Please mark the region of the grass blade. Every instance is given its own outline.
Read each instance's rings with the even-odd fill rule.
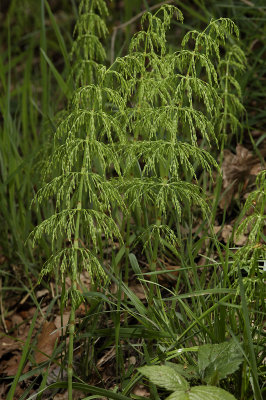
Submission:
[[[66,97],[69,98],[71,94],[71,91],[68,86],[63,79],[61,75],[54,66],[52,62],[43,49],[41,49],[41,52],[44,58],[51,69],[52,72],[59,86],[63,92]]]
[[[73,381],[73,389],[79,390],[85,393],[89,393],[101,396],[101,397],[105,397],[109,399],[120,400],[131,400],[131,398],[123,395],[119,393],[116,393],[110,390],[108,390],[85,384],[81,383],[74,383]],[[62,382],[58,382],[50,385],[48,386],[44,389],[42,390],[63,389],[67,389],[68,385],[68,383],[63,381]],[[31,400],[35,398],[36,394],[32,395],[28,400]],[[42,392],[40,391],[37,393],[39,394]]]
[[[254,396],[255,400],[263,400],[262,394],[259,385],[257,367],[256,358],[254,350],[253,341],[250,326],[249,314],[247,306],[243,282],[239,265],[238,267],[239,283],[242,308],[243,313],[244,325],[248,342],[248,349],[250,357],[250,361],[251,371],[253,379],[253,384]]]
[[[15,392],[18,382],[23,370],[27,357],[28,352],[30,349],[30,344],[34,327],[35,327],[35,323],[37,318],[38,312],[38,310],[36,310],[31,323],[26,342],[23,348],[23,349],[17,372],[13,381],[10,389],[8,393],[7,398],[6,400],[12,400],[14,397]]]
[[[67,50],[64,39],[58,27],[58,25],[52,12],[50,7],[49,3],[45,0],[45,5],[51,21],[52,26],[56,35],[60,48],[61,51],[64,58],[65,63],[66,67],[66,72],[68,77],[69,72],[71,68],[70,64],[69,55],[67,51]]]

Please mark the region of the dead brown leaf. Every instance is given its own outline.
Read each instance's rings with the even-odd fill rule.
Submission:
[[[48,288],[47,290],[46,288],[41,290],[40,290],[36,292],[36,296],[38,300],[39,298],[44,296],[48,294],[49,294]]]
[[[12,327],[17,329],[18,334],[21,336],[25,330],[25,325],[23,323],[24,320],[23,319],[19,314],[13,314],[11,318],[12,323]]]
[[[63,393],[59,393],[54,396],[54,400],[68,400],[68,393],[67,391]]]
[[[29,319],[32,318],[36,311],[36,308],[35,307],[31,307],[31,308],[19,312],[20,316],[25,320],[25,319]]]
[[[62,328],[62,332],[63,336],[65,334],[69,319],[70,313],[71,312],[65,312],[64,314],[63,312],[62,321],[63,325]],[[57,315],[54,321],[54,323],[59,332],[58,336],[60,336],[61,324],[61,315]]]
[[[66,392],[58,394],[55,395],[54,400],[68,400],[68,393],[66,390]],[[84,394],[83,392],[75,390],[73,390],[72,395],[73,400],[77,400],[81,399]]]
[[[20,353],[16,352],[15,352],[11,358],[7,360],[3,360],[1,363],[1,368],[4,374],[8,376],[12,376],[16,374],[19,362],[21,357]]]
[[[76,316],[80,318],[84,317],[86,314],[86,308],[84,303],[81,303],[77,309],[76,312]]]
[[[134,283],[128,285],[129,289],[141,300],[142,300],[146,299],[146,295],[143,286],[140,284],[136,284]],[[110,290],[112,294],[116,294],[118,291],[118,286],[114,283],[113,283],[110,288]],[[123,300],[125,295],[123,291],[121,294],[121,299]]]
[[[38,337],[37,346],[35,353],[35,359],[37,363],[41,363],[42,362],[47,361],[52,354],[56,340],[59,336],[60,335],[54,322],[49,322],[45,321],[43,325],[42,330]]]
[[[214,233],[217,235],[221,228],[221,226],[219,225],[217,226],[216,224],[213,228]]]
[[[236,221],[232,221],[231,224],[224,225],[223,229],[221,226],[214,226],[214,231],[216,235],[219,231],[219,237],[221,237],[224,241],[226,244],[231,238],[231,237],[233,230],[234,222]],[[233,240],[235,245],[240,246],[246,244],[248,237],[248,235],[246,235],[242,234],[237,237],[235,233],[234,236]]]
[[[165,269],[170,271],[172,272],[166,273],[158,274],[158,281],[164,283],[168,282],[167,281],[171,282],[176,281],[179,271],[180,266],[168,264],[166,264],[164,260],[160,259],[161,262],[164,263]],[[156,270],[159,271],[165,271],[159,267],[157,267]]]
[[[146,296],[143,286],[140,284],[135,284],[133,285],[129,285],[129,289],[141,300],[147,299],[145,298],[148,296]]]
[[[97,368],[101,369],[104,364],[114,358],[116,353],[115,347],[113,347],[108,351],[98,360],[97,364]]]
[[[237,238],[236,234],[234,237],[234,241],[235,245],[240,246],[242,246],[246,244],[248,240],[248,236],[243,234],[239,235]]]
[[[134,356],[130,356],[128,360],[129,362],[129,364],[134,365],[136,365],[137,361],[136,357]]]
[[[86,270],[84,270],[80,275],[80,283],[82,287],[84,285],[89,291],[91,288],[91,277],[88,271]]]
[[[222,209],[227,208],[230,204],[232,199],[237,192],[239,183],[243,182],[246,187],[250,177],[252,175],[256,176],[261,170],[261,164],[259,158],[253,155],[253,153],[251,152],[242,145],[238,144],[236,148],[236,154],[234,154],[228,150],[224,150],[224,160],[222,165],[223,177],[223,185],[224,191],[227,190],[224,194],[220,202],[220,206]]]
[[[7,396],[8,387],[8,383],[1,383],[0,388],[0,400],[5,400]]]
[[[221,235],[225,243],[227,243],[230,239],[232,234],[233,228],[231,225],[224,225],[223,229],[222,230]]]
[[[0,358],[1,360],[2,356],[10,352],[10,353],[17,350],[20,350],[21,346],[19,342],[3,334],[1,335],[0,336]]]
[[[1,373],[2,373],[8,376],[12,376],[16,374],[17,370],[21,357],[21,350],[19,349],[17,344],[17,350],[11,350],[9,346],[8,352],[6,352],[6,357],[8,357],[1,360]],[[24,366],[23,373],[26,373],[29,369],[29,365],[28,363]]]
[[[22,317],[18,314],[14,314],[9,321],[10,328],[17,328],[14,332],[15,337],[8,336],[3,333],[0,333],[0,359],[1,367],[0,369],[2,373],[8,376],[12,376],[16,374],[18,366],[21,356],[21,351],[24,344],[26,340],[28,332],[28,326],[24,324],[21,324],[23,321]],[[29,368],[28,363],[24,368],[23,373],[27,372]]]
[[[150,393],[144,385],[136,385],[133,390],[133,394],[134,394],[138,396],[145,397],[150,397]]]

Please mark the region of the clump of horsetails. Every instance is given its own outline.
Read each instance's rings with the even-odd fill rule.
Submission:
[[[148,12],[143,15],[141,21],[141,30],[133,36],[127,55],[116,58],[112,65],[108,64],[103,43],[108,33],[105,20],[108,15],[108,9],[104,0],[81,0],[79,10],[79,17],[75,27],[72,54],[73,66],[72,75],[75,88],[68,106],[56,129],[52,152],[45,166],[46,183],[35,196],[38,203],[54,200],[54,213],[38,225],[32,234],[33,243],[44,237],[51,241],[51,255],[44,265],[40,276],[55,274],[63,287],[67,276],[71,281],[70,289],[64,291],[64,302],[69,301],[71,306],[68,330],[69,337],[68,352],[68,397],[72,400],[73,358],[76,309],[84,299],[79,287],[80,273],[86,268],[96,286],[105,280],[103,249],[116,239],[126,244],[124,277],[128,279],[128,262],[130,225],[133,224],[148,258],[150,271],[155,272],[160,245],[178,246],[179,240],[178,233],[169,226],[169,208],[176,219],[177,231],[182,221],[183,210],[195,205],[207,216],[208,207],[197,181],[197,170],[201,168],[211,175],[213,169],[219,167],[209,151],[211,143],[224,145],[226,128],[232,123],[235,128],[236,114],[242,110],[238,98],[239,86],[234,76],[235,70],[244,66],[244,59],[240,50],[235,46],[223,47],[228,36],[238,36],[237,26],[230,20],[223,18],[212,20],[202,32],[194,30],[184,35],[179,51],[169,51],[166,35],[173,18],[181,24],[184,16],[176,6],[165,4],[153,14]],[[156,279],[153,274],[150,290],[150,303],[154,294]]]

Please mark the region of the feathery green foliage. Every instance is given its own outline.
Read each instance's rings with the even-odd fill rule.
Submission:
[[[246,59],[244,53],[238,45],[234,44],[228,50],[223,60],[220,61],[218,67],[218,72],[221,84],[221,96],[224,106],[223,110],[221,113],[219,125],[219,130],[222,135],[222,148],[223,148],[225,141],[238,133],[242,126],[239,120],[244,111],[244,108],[241,102],[242,93],[240,85],[237,79],[238,74],[245,70],[246,64]]]
[[[112,165],[119,175],[119,165],[114,150],[113,143],[120,135],[120,126],[116,117],[112,115],[112,107],[122,107],[123,99],[113,95],[108,88],[103,87],[104,81],[100,84],[92,83],[75,91],[68,116],[60,123],[56,132],[54,142],[54,151],[45,167],[46,175],[52,174],[54,169],[59,175],[50,180],[35,196],[38,203],[45,201],[51,197],[55,197],[56,213],[41,223],[33,233],[33,244],[45,234],[51,237],[53,249],[55,250],[60,237],[68,241],[68,253],[80,251],[80,239],[84,237],[83,243],[90,247],[89,243],[93,243],[93,250],[88,248],[86,252],[91,254],[93,260],[99,246],[97,239],[98,234],[101,230],[106,238],[121,237],[117,227],[111,217],[111,204],[114,200],[119,206],[124,207],[117,190],[105,178]],[[75,262],[71,269],[64,273],[73,274],[77,278]],[[45,270],[50,269],[47,263]]]
[[[117,58],[111,66],[102,65],[106,55],[101,41],[107,36],[107,30],[104,18],[109,14],[104,0],[82,0],[79,9],[80,15],[74,31],[75,39],[72,50],[74,63],[72,74],[76,88],[66,111],[62,114],[54,136],[53,151],[44,168],[44,175],[47,182],[36,194],[35,201],[40,204],[53,200],[55,212],[38,225],[32,234],[33,244],[44,237],[50,241],[52,254],[43,266],[41,277],[58,269],[60,278],[64,284],[65,277],[71,277],[71,286],[64,299],[71,298],[71,311],[69,325],[68,371],[68,395],[71,400],[72,393],[75,311],[83,297],[78,287],[80,271],[87,268],[93,282],[100,283],[105,276],[102,254],[102,237],[107,244],[117,238],[122,242],[126,226],[125,279],[127,284],[131,222],[133,218],[135,232],[142,244],[152,272],[148,296],[150,305],[157,300],[153,297],[156,286],[156,268],[160,251],[167,247],[176,252],[180,242],[178,235],[185,210],[201,209],[205,221],[208,217],[209,208],[197,181],[199,170],[204,170],[210,175],[218,164],[205,147],[219,143],[221,129],[216,129],[217,121],[222,118],[223,130],[228,125],[229,111],[234,115],[242,108],[238,105],[239,86],[229,67],[233,58],[227,51],[239,54],[224,42],[233,36],[238,37],[238,30],[231,20],[223,18],[212,20],[203,32],[191,31],[183,38],[181,49],[175,52],[169,51],[166,35],[172,19],[183,22],[182,12],[174,6],[165,4],[153,14],[146,12],[141,19],[141,31],[136,33],[131,40],[128,55]],[[164,325],[165,309],[157,314],[158,329]],[[129,290],[125,291],[130,301],[137,304],[137,300]],[[230,83],[236,90],[229,99],[227,92]],[[169,224],[169,208],[174,216],[174,224]]]
[[[122,108],[124,104],[123,98],[113,90],[105,86],[106,69],[97,63],[103,61],[106,56],[100,40],[106,33],[107,29],[104,21],[97,13],[107,16],[107,8],[103,0],[80,2],[80,16],[75,28],[76,39],[73,45],[72,53],[75,57],[76,63],[73,68],[74,80],[77,86],[82,85],[76,89],[69,107],[68,114],[60,123],[57,129],[54,140],[54,151],[47,163],[45,174],[53,178],[37,193],[36,198],[38,202],[46,201],[52,196],[55,200],[56,212],[50,217],[44,220],[33,232],[33,244],[45,235],[50,238],[52,246],[52,254],[43,267],[41,277],[46,273],[51,272],[59,265],[62,282],[66,276],[71,278],[70,296],[71,300],[71,311],[69,323],[68,374],[68,397],[72,400],[73,354],[73,348],[75,324],[75,310],[83,297],[77,288],[80,273],[84,268],[89,271],[92,279],[101,277],[105,275],[101,264],[97,258],[97,253],[101,247],[101,234],[108,240],[113,240],[114,236],[122,239],[118,228],[111,215],[111,204],[114,200],[117,206],[123,207],[123,202],[118,192],[106,179],[107,174],[111,172],[113,166],[119,174],[119,165],[115,155],[114,143],[121,137],[121,130],[120,123],[113,110]],[[53,171],[57,171],[57,176],[53,177]]]
[[[82,87],[87,84],[97,80],[98,73],[97,75],[98,64],[104,61],[106,57],[106,52],[101,42],[101,38],[105,38],[108,32],[104,18],[105,19],[108,15],[108,10],[104,0],[81,0],[79,6],[79,18],[76,24],[74,31],[75,40],[72,47],[71,56],[74,61],[72,71],[77,87]]]
[[[255,298],[260,299],[259,293],[263,293],[264,288],[263,275],[265,271],[266,250],[264,230],[266,217],[265,213],[266,207],[266,171],[262,170],[258,175],[256,179],[256,190],[255,190],[249,194],[239,218],[242,220],[236,231],[236,236],[244,234],[248,231],[248,239],[246,244],[242,247],[238,249],[234,256],[234,260],[233,264],[232,273],[236,273],[238,269],[246,271],[247,277],[243,279],[248,297],[248,302],[253,302]],[[264,301],[262,295],[262,305]],[[260,265],[261,261],[264,265]]]
[[[175,6],[165,5],[153,14],[145,13],[141,21],[142,30],[134,35],[131,41],[128,55],[117,59],[114,67],[126,83],[122,92],[126,99],[127,108],[124,129],[129,137],[126,143],[119,146],[119,155],[122,161],[123,176],[118,181],[118,187],[124,194],[128,206],[135,214],[137,226],[147,232],[148,236],[154,244],[150,257],[153,261],[150,269],[155,270],[158,248],[158,244],[161,239],[161,232],[176,248],[178,241],[173,244],[174,230],[169,237],[168,210],[172,209],[177,225],[181,220],[181,211],[185,206],[190,208],[193,204],[199,206],[206,216],[208,208],[197,184],[197,171],[199,167],[210,173],[218,165],[212,156],[198,144],[203,140],[210,146],[211,141],[218,143],[220,139],[216,127],[217,121],[224,110],[224,100],[220,95],[220,82],[226,73],[221,66],[219,78],[216,71],[221,63],[228,58],[227,50],[222,58],[220,51],[226,39],[234,35],[238,37],[237,27],[232,21],[222,18],[216,21],[212,21],[202,33],[196,31],[188,32],[183,39],[181,51],[168,52],[166,36],[172,18],[183,21],[182,13]],[[155,209],[157,213],[149,215],[149,209]],[[140,223],[141,213],[143,219]]]

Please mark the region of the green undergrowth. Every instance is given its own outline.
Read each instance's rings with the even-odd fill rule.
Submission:
[[[21,381],[28,387],[20,398],[51,398],[62,389],[67,389],[69,400],[74,398],[76,389],[83,393],[80,398],[142,399],[146,392],[153,399],[263,399],[264,365],[263,345],[265,248],[265,173],[263,165],[245,200],[233,205],[236,216],[232,222],[232,208],[221,210],[223,150],[250,138],[250,146],[262,162],[260,147],[263,135],[255,140],[252,131],[261,129],[262,110],[257,120],[246,93],[248,87],[255,91],[256,83],[250,81],[255,69],[249,62],[247,46],[251,38],[248,31],[243,41],[241,25],[229,6],[223,17],[215,2],[210,10],[201,2],[171,2],[147,4],[136,18],[141,2],[125,1],[123,10],[114,2],[87,0],[59,3],[59,12],[49,1],[41,0],[37,14],[25,12],[24,23],[28,20],[29,32],[22,35],[22,22],[13,32],[11,23],[17,15],[22,18],[22,11],[11,2],[6,23],[6,40],[0,60],[1,97],[0,104],[3,120],[0,134],[1,194],[1,247],[4,259],[2,272],[3,304],[15,269],[20,283],[39,313],[44,315],[35,288],[55,286],[55,292],[43,319],[53,321],[53,314],[60,313],[63,326],[63,315],[69,311],[69,319],[47,361],[39,366],[35,359],[36,339],[34,335],[37,313],[34,317],[16,375],[11,379],[7,399],[11,400]],[[230,240],[219,240],[213,225],[224,227],[228,218],[234,227]],[[112,21],[122,10],[128,22],[122,30]],[[56,378],[51,382],[49,369],[55,362],[59,367]],[[241,236],[248,236],[243,246],[236,247],[234,243]],[[110,369],[105,374],[101,362],[105,356]],[[24,51],[14,46],[18,37],[24,44]],[[31,369],[23,374],[23,367],[29,361]],[[136,394],[143,383],[146,391]],[[84,276],[89,276],[90,284],[84,284]],[[68,20],[62,9],[72,14]],[[12,89],[15,75],[19,83]],[[20,266],[11,270],[8,263]],[[263,9],[258,8],[257,13],[263,16]],[[263,69],[257,58],[259,73]]]

